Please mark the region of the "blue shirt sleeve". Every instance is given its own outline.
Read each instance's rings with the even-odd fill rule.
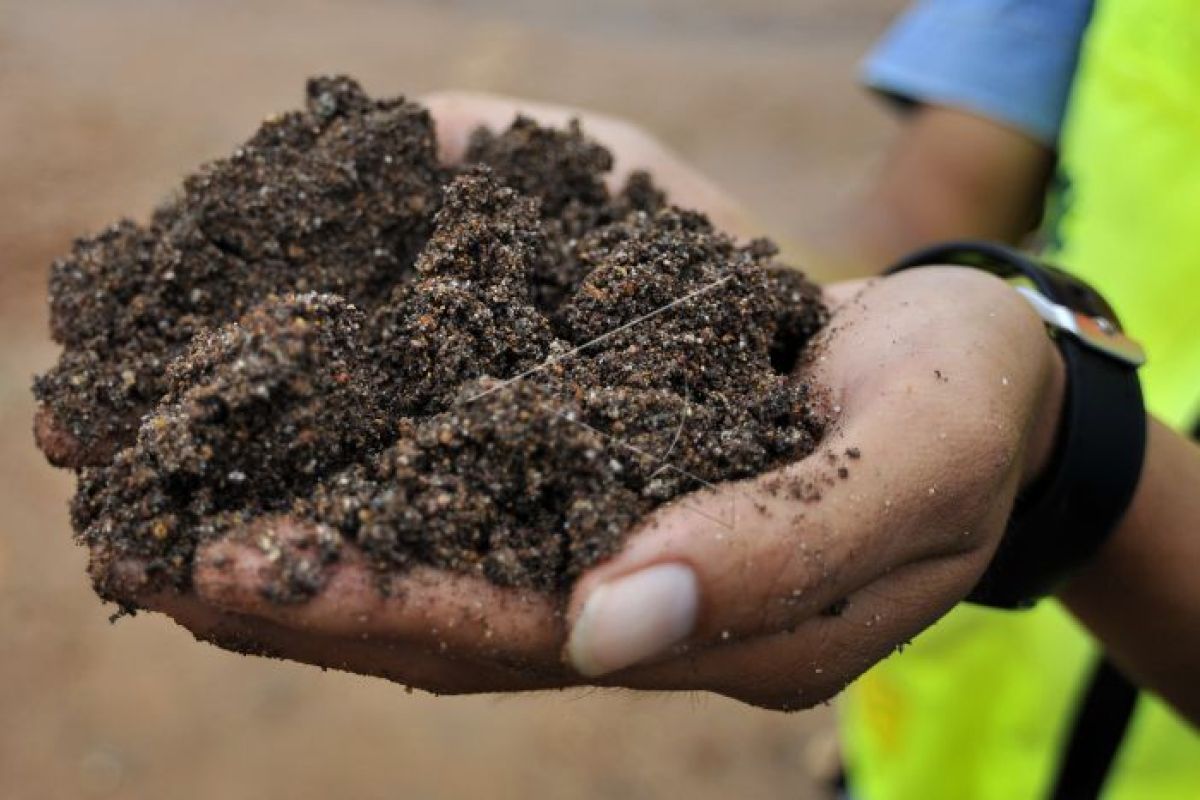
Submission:
[[[1056,143],[1077,61],[1080,43],[1091,13],[1092,0],[921,0],[904,14],[869,55],[862,70],[865,84],[905,103],[926,103],[958,108],[1006,123],[1052,148]]]

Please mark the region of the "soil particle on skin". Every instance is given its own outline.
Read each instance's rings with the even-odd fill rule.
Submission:
[[[637,521],[664,502],[710,483],[748,477],[812,453],[827,425],[817,389],[789,374],[806,343],[828,321],[818,288],[777,261],[770,242],[735,243],[698,213],[672,207],[646,174],[634,174],[621,192],[610,194],[603,179],[613,159],[576,126],[556,132],[519,117],[507,131],[475,133],[462,166],[439,165],[433,122],[424,110],[401,99],[372,101],[347,77],[310,80],[306,110],[274,117],[230,157],[204,167],[144,225],[126,221],[79,242],[51,271],[52,333],[65,347],[58,365],[36,380],[38,440],[50,459],[79,473],[72,523],[92,554],[91,574],[102,596],[122,599],[116,566],[135,562],[151,584],[186,587],[198,544],[258,530],[269,544],[271,519],[308,532],[267,594],[280,602],[302,599],[321,587],[323,569],[351,542],[384,574],[421,564],[481,575],[500,585],[562,591],[587,567],[612,554]]]

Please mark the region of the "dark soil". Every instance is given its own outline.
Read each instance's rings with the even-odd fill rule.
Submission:
[[[36,380],[38,441],[50,459],[79,473],[72,517],[78,538],[92,550],[92,576],[102,596],[118,599],[112,564],[135,558],[156,584],[186,587],[197,544],[288,514],[314,533],[321,557],[271,590],[281,600],[302,598],[321,586],[320,564],[333,561],[344,541],[356,543],[383,573],[422,563],[482,575],[499,584],[558,591],[615,549],[640,518],[664,502],[710,483],[751,476],[811,453],[825,422],[815,388],[788,375],[802,349],[827,318],[818,288],[779,263],[766,240],[738,246],[698,213],[671,207],[645,174],[611,195],[603,180],[612,157],[575,127],[557,132],[518,118],[505,133],[476,133],[463,166],[439,165],[433,123],[424,109],[403,99],[372,101],[348,78],[310,80],[306,110],[274,117],[229,158],[205,166],[143,226],[126,220],[77,243],[71,255],[54,264],[51,276],[52,333],[65,347],[58,366]]]

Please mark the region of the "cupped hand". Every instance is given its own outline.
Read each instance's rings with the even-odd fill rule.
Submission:
[[[351,549],[344,553],[323,590],[305,604],[281,605],[264,598],[278,565],[247,537],[216,542],[199,553],[192,595],[162,594],[141,600],[219,644],[382,677],[438,692],[485,692],[596,684],[648,689],[708,690],[772,708],[800,708],[823,700],[941,616],[973,588],[998,543],[1016,491],[1035,475],[1051,447],[1062,381],[1061,366],[1035,315],[1007,285],[981,273],[950,267],[918,270],[864,285],[833,287],[844,299],[805,369],[831,391],[837,419],[818,453],[782,470],[681,498],[650,518],[615,557],[584,575],[566,603],[547,596],[491,586],[479,579],[418,569],[395,579],[388,592],[380,592],[374,574]],[[266,524],[284,540],[305,534],[282,520]]]
[[[265,598],[282,564],[254,542],[264,533],[301,552],[311,533],[286,518],[259,521],[257,530],[208,544],[197,554],[191,590],[129,597],[136,604],[169,614],[193,632],[224,647],[372,675],[440,693],[513,691],[593,684],[648,689],[707,690],[772,708],[801,708],[822,701],[946,612],[972,589],[995,550],[1017,490],[1035,476],[1052,446],[1063,383],[1061,364],[1039,320],[1012,289],[984,274],[950,267],[922,269],[868,283],[829,287],[836,314],[802,369],[830,391],[835,420],[818,453],[774,473],[692,494],[662,509],[631,535],[623,551],[583,576],[568,599],[496,587],[480,579],[419,568],[391,579],[382,592],[376,575],[348,544],[321,590],[307,602],[283,605]],[[585,129],[615,150],[618,170],[649,169],[677,202],[720,216],[738,208],[641,131],[625,123],[547,107],[522,105],[523,112],[555,124],[583,115]],[[427,97],[448,159],[461,155],[466,132],[481,124],[501,128],[514,114],[513,100],[457,95]],[[744,218],[719,223],[747,234]]]

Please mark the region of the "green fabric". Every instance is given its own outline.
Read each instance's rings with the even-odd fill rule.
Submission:
[[[1064,134],[1061,173],[1063,179],[1053,258],[1092,282],[1109,299],[1124,324],[1147,348],[1149,361],[1140,373],[1150,410],[1173,427],[1187,429],[1200,413],[1200,261],[1200,4],[1192,0],[1124,0],[1103,5],[1089,34],[1080,78],[1074,93]]]
[[[1060,172],[1049,215],[1050,257],[1094,284],[1111,301],[1127,329],[1146,347],[1150,361],[1141,374],[1149,408],[1167,423],[1186,431],[1200,414],[1200,203],[1200,3],[1195,0],[1101,0],[1086,37],[1063,136]],[[1004,612],[963,605],[916,639],[908,649],[874,667],[845,694],[841,707],[847,759],[854,795],[865,800],[1034,798],[1046,795],[1075,706],[1097,654],[1088,637],[1057,603],[1048,600],[1030,612]],[[1200,798],[1200,737],[1159,701],[1143,695],[1105,791],[1106,800]]]

